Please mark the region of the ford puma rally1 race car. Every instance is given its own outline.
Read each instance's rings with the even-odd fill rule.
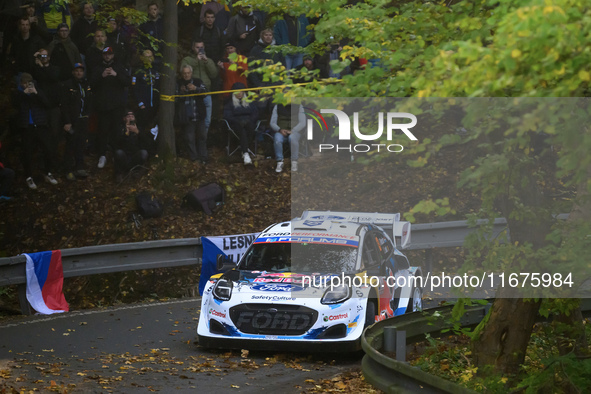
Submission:
[[[270,226],[257,237],[235,266],[222,255],[218,255],[218,270],[225,273],[212,276],[205,287],[197,331],[199,343],[202,347],[225,348],[320,350],[321,345],[328,345],[325,350],[353,351],[360,349],[360,340],[364,327],[386,318],[422,309],[421,268],[411,266],[392,240],[397,240],[401,249],[410,244],[410,223],[399,221],[400,214],[316,211],[307,211],[299,218]]]

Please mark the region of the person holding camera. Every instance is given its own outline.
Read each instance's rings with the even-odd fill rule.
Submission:
[[[53,177],[51,171],[55,168],[54,152],[51,145],[51,137],[48,127],[48,120],[46,109],[49,105],[49,101],[43,91],[37,88],[30,73],[22,73],[20,79],[16,95],[13,101],[17,107],[17,120],[21,138],[22,160],[25,172],[27,186],[33,190],[38,188],[33,179],[33,162],[37,148],[41,148],[41,164],[40,166],[45,174],[44,179],[51,184],[55,185],[59,182]]]
[[[34,55],[35,59],[35,64],[33,70],[32,75],[38,86],[46,95],[50,105],[46,109],[48,120],[48,124],[50,128],[53,150],[57,150],[57,147],[63,139],[63,133],[59,132],[60,111],[58,106],[59,102],[59,94],[61,89],[60,72],[61,72],[59,67],[51,63],[51,58],[48,51],[44,48],[40,48]]]
[[[253,11],[250,5],[242,5],[238,13],[230,19],[227,30],[226,31],[228,39],[236,43],[236,50],[245,56],[249,56],[251,51],[259,37],[262,25],[258,17],[254,15]]]
[[[206,54],[206,50],[204,42],[201,40],[197,40],[193,42],[192,49],[195,55],[185,57],[181,63],[181,70],[186,64],[192,67],[192,78],[201,80],[209,92],[212,91],[212,82],[218,75],[218,70],[215,63]],[[206,109],[205,128],[206,134],[211,123],[212,109],[212,96],[206,95],[203,100]]]
[[[134,112],[130,110],[124,114],[122,125],[117,134],[114,142],[115,154],[115,169],[114,174],[117,182],[120,183],[128,172],[136,166],[145,164],[148,159],[148,151],[142,148],[141,142],[142,136],[137,124]]]
[[[94,97],[93,104],[98,116],[98,126],[97,149],[99,156],[99,161],[97,167],[101,170],[106,164],[106,156],[108,144],[114,140],[113,134],[117,128],[120,121],[120,116],[124,110],[126,101],[126,94],[125,89],[129,84],[129,74],[126,68],[116,61],[113,49],[110,47],[104,47],[102,54],[102,63],[95,68],[92,73],[90,83],[94,93]]]
[[[185,65],[181,67],[181,78],[177,83],[177,89],[176,94],[181,97],[177,98],[176,105],[175,124],[181,127],[181,133],[185,138],[189,152],[189,158],[193,161],[201,161],[204,165],[208,160],[206,141],[207,143],[207,130],[205,126],[205,122],[206,112],[203,95],[198,96],[194,94],[207,92],[207,89],[203,81],[192,77],[193,71],[190,65]]]
[[[86,178],[88,175],[84,168],[84,152],[86,145],[89,118],[92,95],[92,91],[88,82],[84,77],[85,69],[83,63],[76,63],[72,72],[72,78],[68,81],[64,83],[60,100],[60,107],[63,123],[62,128],[63,132],[66,136],[65,163],[68,172],[65,179],[73,181],[79,178]]]

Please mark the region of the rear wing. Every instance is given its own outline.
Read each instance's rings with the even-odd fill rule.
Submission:
[[[386,230],[392,230],[392,234],[395,241],[400,249],[407,248],[410,244],[411,226],[410,222],[400,221],[400,213],[377,213],[355,212],[323,211],[304,211],[300,218],[303,220],[325,220],[364,223],[369,223],[381,227]]]

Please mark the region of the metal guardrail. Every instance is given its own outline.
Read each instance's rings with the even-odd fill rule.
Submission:
[[[71,277],[145,269],[164,268],[199,264],[202,254],[201,238],[187,238],[130,243],[105,245],[66,249],[62,249],[62,261],[64,273],[64,277]],[[420,250],[444,247],[457,247],[462,246],[466,236],[477,229],[468,227],[467,221],[453,221],[447,222],[420,224],[412,225],[411,244],[408,250]],[[0,258],[0,287],[10,285],[19,285],[19,297],[23,314],[29,311],[24,285],[26,280],[24,255],[5,258]],[[505,219],[499,218],[494,220],[493,237],[508,229]],[[558,215],[562,220],[567,215]],[[485,224],[483,220],[476,224]]]
[[[362,336],[362,348],[365,353],[362,362],[362,371],[367,381],[374,386],[387,393],[408,393],[412,392],[431,393],[467,394],[474,394],[475,392],[452,382],[426,372],[403,361],[397,360],[391,357],[383,350],[385,343],[384,333],[388,328],[406,332],[406,341],[401,347],[406,350],[408,346],[425,339],[425,334],[437,335],[441,330],[451,328],[451,313],[453,305],[436,308],[429,309],[430,315],[437,311],[440,317],[436,319],[431,316],[424,316],[422,312],[416,312],[387,319],[376,323],[365,330]],[[459,321],[462,326],[476,326],[488,312],[490,304],[482,306],[471,306],[465,308],[466,312]],[[581,309],[585,317],[591,316],[591,299],[582,299],[581,304]],[[539,321],[546,320],[540,316]]]
[[[185,238],[142,242],[92,246],[79,248],[61,249],[64,278],[70,277],[110,273],[134,270],[174,267],[199,264],[202,254],[202,247],[200,238]],[[26,283],[25,258],[22,254],[14,257],[0,258],[0,286]]]
[[[158,268],[166,268],[200,264],[202,253],[201,238],[187,238],[141,242],[92,246],[79,248],[61,249],[64,278],[89,275]],[[31,314],[30,308],[26,296],[26,261],[23,255],[0,259],[0,286],[19,285],[18,290],[20,306],[22,314]]]

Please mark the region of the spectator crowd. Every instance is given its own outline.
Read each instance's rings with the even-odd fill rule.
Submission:
[[[120,180],[134,167],[143,165],[156,153],[158,140],[159,85],[163,71],[163,20],[159,3],[153,2],[141,6],[132,0],[123,1],[122,5],[146,12],[146,22],[135,24],[121,12],[89,2],[64,3],[57,0],[11,0],[15,7],[3,9],[2,65],[7,82],[12,84],[14,115],[5,120],[5,128],[18,137],[19,143],[11,146],[19,150],[25,185],[34,190],[41,179],[54,186],[60,177],[70,181],[89,177],[84,159],[87,154],[94,155],[97,169],[104,169],[112,160],[114,177]],[[274,86],[256,68],[278,62],[294,73],[294,83],[307,82],[314,78],[340,77],[351,69],[335,73],[330,69],[330,61],[339,58],[342,42],[336,42],[321,55],[309,56],[304,49],[314,40],[311,22],[305,15],[270,15],[247,6],[236,8],[211,1],[204,4],[179,6],[179,51],[189,54],[180,57],[178,81],[175,97],[175,127],[182,138],[183,153],[191,160],[208,163],[207,139],[212,123],[223,119],[236,136],[245,166],[252,163],[250,146],[263,122],[272,140],[277,172],[283,171],[284,147],[289,146],[292,171],[297,171],[300,134],[306,123],[304,109],[272,104],[270,96],[253,102],[245,99],[245,89]],[[9,199],[16,172],[0,163],[0,199]],[[288,55],[268,50],[277,45],[292,45]],[[62,143],[65,148],[59,158],[57,146]]]

